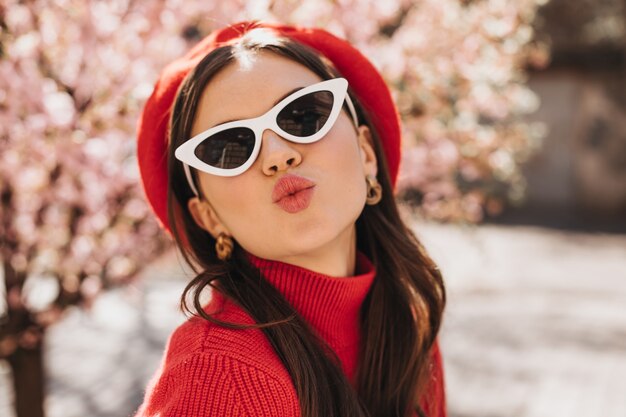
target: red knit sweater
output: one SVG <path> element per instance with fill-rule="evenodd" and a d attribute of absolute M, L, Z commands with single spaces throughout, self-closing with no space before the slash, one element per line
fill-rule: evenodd
<path fill-rule="evenodd" d="M 175 329 L 168 339 L 160 366 L 147 386 L 143 402 L 134 417 L 276 416 L 284 417 L 301 416 L 296 390 L 287 371 L 261 330 L 256 329 L 242 330 L 230 329 L 215 325 L 203 319 L 192 317 Z M 360 339 L 358 317 L 361 305 L 375 277 L 375 268 L 365 255 L 358 251 L 355 276 L 337 278 L 285 263 L 263 259 L 250 255 L 251 262 L 259 267 L 267 280 L 276 287 L 301 315 L 324 339 L 337 354 L 347 377 L 353 384 Z M 437 342 L 433 350 L 434 360 L 431 383 L 420 403 L 428 417 L 446 417 L 443 370 L 439 348 Z M 243 310 L 214 290 L 211 301 L 203 308 L 209 313 L 217 313 L 215 317 L 225 321 L 249 324 L 255 323 Z"/>

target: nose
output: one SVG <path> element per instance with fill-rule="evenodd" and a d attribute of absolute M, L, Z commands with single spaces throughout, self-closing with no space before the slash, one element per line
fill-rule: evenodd
<path fill-rule="evenodd" d="M 294 148 L 294 144 L 281 137 L 270 129 L 266 129 L 263 133 L 261 150 L 262 166 L 264 174 L 268 175 L 272 175 L 280 171 L 286 170 L 291 166 L 298 166 L 302 160 L 302 156 L 300 152 Z"/>

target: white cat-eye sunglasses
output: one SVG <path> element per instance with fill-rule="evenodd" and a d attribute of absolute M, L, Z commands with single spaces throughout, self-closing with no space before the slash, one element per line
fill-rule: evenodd
<path fill-rule="evenodd" d="M 253 118 L 226 122 L 210 128 L 187 140 L 175 150 L 175 157 L 182 162 L 188 182 L 195 195 L 200 196 L 193 183 L 189 166 L 216 176 L 236 176 L 246 171 L 256 160 L 260 150 L 263 131 L 270 129 L 289 141 L 306 144 L 316 142 L 326 135 L 338 118 L 345 99 L 355 126 L 358 128 L 358 121 L 353 103 L 347 93 L 348 83 L 345 78 L 335 78 L 313 84 L 298 90 L 281 100 L 263 115 Z"/>

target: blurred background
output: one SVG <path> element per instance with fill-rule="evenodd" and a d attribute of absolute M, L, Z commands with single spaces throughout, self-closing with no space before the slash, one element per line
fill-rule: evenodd
<path fill-rule="evenodd" d="M 191 274 L 147 206 L 139 181 L 135 149 L 135 123 L 161 69 L 211 31 L 239 20 L 254 18 L 320 26 L 353 42 L 381 71 L 392 90 L 403 120 L 403 157 L 397 193 L 405 218 L 442 270 L 449 294 L 441 336 L 449 417 L 522 417 L 626 417 L 626 104 L 626 0 L 396 0 L 238 1 L 20 1 L 0 0 L 0 350 L 0 415 L 8 417 L 131 416 L 142 401 L 145 386 L 158 367 L 168 334 L 186 318 L 178 308 L 182 291 Z"/>

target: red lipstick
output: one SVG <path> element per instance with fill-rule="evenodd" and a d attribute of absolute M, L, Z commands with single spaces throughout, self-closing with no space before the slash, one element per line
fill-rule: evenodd
<path fill-rule="evenodd" d="M 272 194 L 272 198 L 273 202 L 286 211 L 290 213 L 295 213 L 305 209 L 309 205 L 314 191 L 315 183 L 303 177 L 292 174 L 284 174 L 277 182 L 274 187 Z"/>

